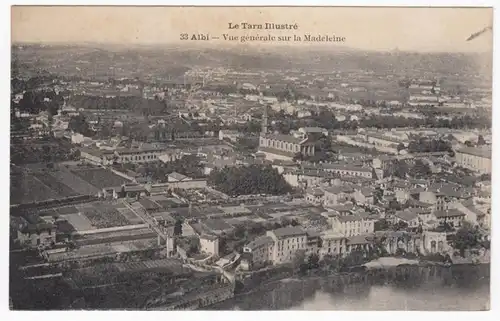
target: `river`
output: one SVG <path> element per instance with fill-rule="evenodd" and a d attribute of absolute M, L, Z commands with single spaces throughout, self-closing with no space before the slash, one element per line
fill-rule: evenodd
<path fill-rule="evenodd" d="M 453 271 L 443 270 L 429 276 L 387 280 L 381 281 L 376 277 L 362 281 L 334 285 L 322 278 L 289 279 L 275 282 L 249 294 L 238 295 L 231 299 L 210 308 L 216 310 L 328 310 L 353 311 L 380 310 L 449 311 L 476 311 L 489 309 L 489 271 L 485 274 L 467 270 Z"/>

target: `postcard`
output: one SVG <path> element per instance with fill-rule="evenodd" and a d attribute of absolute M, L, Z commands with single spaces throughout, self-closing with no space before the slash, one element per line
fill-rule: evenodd
<path fill-rule="evenodd" d="M 490 289 L 493 7 L 270 7 L 12 6 L 10 138 L 10 270 L 9 302 L 11 310 L 340 310 L 489 311 Z"/>

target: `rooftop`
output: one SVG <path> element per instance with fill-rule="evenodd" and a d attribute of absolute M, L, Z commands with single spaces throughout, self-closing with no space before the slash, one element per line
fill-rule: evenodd
<path fill-rule="evenodd" d="M 401 211 L 397 211 L 395 214 L 395 216 L 407 222 L 415 219 L 418 218 L 418 213 L 415 211 L 408 210 L 405 210 Z"/>
<path fill-rule="evenodd" d="M 454 217 L 461 216 L 465 216 L 465 214 L 456 209 L 448 209 L 450 210 L 442 211 L 438 211 L 434 212 L 434 214 L 437 218 Z"/>
<path fill-rule="evenodd" d="M 283 141 L 288 143 L 299 144 L 304 141 L 304 139 L 293 137 L 295 136 L 279 134 L 273 134 L 269 133 L 264 135 L 265 138 L 272 139 L 280 141 Z"/>
<path fill-rule="evenodd" d="M 270 244 L 274 242 L 272 238 L 271 237 L 266 235 L 267 236 L 262 236 L 257 238 L 253 241 L 247 244 L 245 247 L 247 247 L 253 250 L 262 246 L 264 246 Z"/>
<path fill-rule="evenodd" d="M 464 148 L 459 149 L 455 152 L 460 153 L 467 154 L 480 157 L 491 159 L 491 155 L 492 153 L 491 149 L 487 148 L 489 149 L 470 147 L 466 147 Z"/>
<path fill-rule="evenodd" d="M 305 235 L 306 233 L 306 231 L 299 227 L 283 227 L 285 228 L 280 228 L 273 231 L 272 231 L 277 238 L 294 237 L 292 236 Z"/>

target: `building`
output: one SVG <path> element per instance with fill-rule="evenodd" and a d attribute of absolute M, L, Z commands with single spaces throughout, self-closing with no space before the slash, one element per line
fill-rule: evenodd
<path fill-rule="evenodd" d="M 357 188 L 353 194 L 353 197 L 356 202 L 360 204 L 371 205 L 375 204 L 374 203 L 374 190 L 370 188 L 366 188 L 362 187 L 361 188 Z"/>
<path fill-rule="evenodd" d="M 30 247 L 48 247 L 56 243 L 56 225 L 48 223 L 37 217 L 35 220 L 25 219 L 22 217 L 11 217 L 11 226 L 15 233 L 14 238 L 20 245 Z"/>
<path fill-rule="evenodd" d="M 455 160 L 457 164 L 461 166 L 472 170 L 481 173 L 491 173 L 492 164 L 491 161 L 491 149 L 476 148 L 472 147 L 467 147 L 455 151 Z"/>
<path fill-rule="evenodd" d="M 460 227 L 465 218 L 466 214 L 456 209 L 446 209 L 448 210 L 438 211 L 434 211 L 433 213 L 434 215 L 437 219 L 440 224 L 442 224 L 446 223 L 454 227 Z"/>
<path fill-rule="evenodd" d="M 168 174 L 168 182 L 177 182 L 188 181 L 193 180 L 187 176 L 184 175 L 176 172 L 171 172 L 173 173 Z"/>
<path fill-rule="evenodd" d="M 308 188 L 306 191 L 306 198 L 307 202 L 311 203 L 311 204 L 319 206 L 319 205 L 323 204 L 324 200 L 324 193 L 322 189 L 318 188 Z"/>
<path fill-rule="evenodd" d="M 335 256 L 344 256 L 347 252 L 347 238 L 343 234 L 336 232 L 332 230 L 329 230 L 322 233 L 321 236 L 322 242 L 322 246 L 320 250 L 320 258 L 323 259 L 326 255 Z"/>
<path fill-rule="evenodd" d="M 393 224 L 398 224 L 396 223 L 402 222 L 406 223 L 411 228 L 415 228 L 419 226 L 420 222 L 419 216 L 417 211 L 407 209 L 409 210 L 397 211 L 394 215 Z"/>
<path fill-rule="evenodd" d="M 219 140 L 229 139 L 230 141 L 235 142 L 236 142 L 238 138 L 242 136 L 242 133 L 239 132 L 234 130 L 220 130 L 219 133 Z"/>
<path fill-rule="evenodd" d="M 402 144 L 406 147 L 408 144 L 408 142 L 402 139 L 399 139 L 393 136 L 382 135 L 377 133 L 370 133 L 366 135 L 366 141 L 370 144 L 374 145 L 376 147 L 392 147 L 400 145 L 398 144 Z"/>
<path fill-rule="evenodd" d="M 289 262 L 291 262 L 295 256 L 297 251 L 301 250 L 306 251 L 307 243 L 307 233 L 302 228 L 298 227 L 286 227 L 275 230 L 267 232 L 267 236 L 270 236 L 273 240 L 275 245 L 273 248 L 272 254 L 270 258 L 273 264 L 279 264 Z"/>
<path fill-rule="evenodd" d="M 297 154 L 301 154 L 305 156 L 313 156 L 315 153 L 315 146 L 314 142 L 310 142 L 307 138 L 297 138 L 291 135 L 275 134 L 262 133 L 259 140 L 259 152 L 265 155 L 266 159 L 273 160 L 292 160 Z"/>
<path fill-rule="evenodd" d="M 108 165 L 112 164 L 115 158 L 115 156 L 114 152 L 106 150 L 100 150 L 88 148 L 80 148 L 80 158 L 85 161 L 95 164 L 100 165 Z"/>
<path fill-rule="evenodd" d="M 249 268 L 255 267 L 256 268 L 263 266 L 271 262 L 271 259 L 273 255 L 275 242 L 272 237 L 265 235 L 267 236 L 262 236 L 247 244 L 243 249 L 243 253 L 247 255 L 250 266 Z"/>
<path fill-rule="evenodd" d="M 329 219 L 331 223 L 333 231 L 345 236 L 345 237 L 349 237 L 359 235 L 369 234 L 374 232 L 374 224 L 376 220 L 375 218 L 369 216 L 359 215 L 349 215 L 345 216 L 334 216 Z"/>
<path fill-rule="evenodd" d="M 349 186 L 333 186 L 335 187 L 324 188 L 324 206 L 327 207 L 336 206 L 344 203 L 348 201 L 352 198 L 352 194 L 354 193 L 354 189 Z"/>
<path fill-rule="evenodd" d="M 326 136 L 328 136 L 328 130 L 324 128 L 318 127 L 303 127 L 298 129 L 298 132 L 302 133 L 304 137 L 307 137 L 307 135 L 312 134 L 318 134 Z"/>
<path fill-rule="evenodd" d="M 373 178 L 373 171 L 371 168 L 365 167 L 356 166 L 347 164 L 341 164 L 325 163 L 318 166 L 323 170 L 329 172 L 334 173 L 340 176 L 351 176 L 358 177 Z"/>
<path fill-rule="evenodd" d="M 162 154 L 164 153 L 162 149 L 152 148 L 121 148 L 123 149 L 116 150 L 115 153 L 116 156 L 114 160 L 115 162 L 120 164 L 123 163 L 131 163 L 138 164 L 157 161 Z"/>
<path fill-rule="evenodd" d="M 217 236 L 213 235 L 204 234 L 200 236 L 200 251 L 214 256 L 218 256 L 219 254 L 219 240 Z"/>

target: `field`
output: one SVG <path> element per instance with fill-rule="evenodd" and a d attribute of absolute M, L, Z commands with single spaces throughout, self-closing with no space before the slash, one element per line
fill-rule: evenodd
<path fill-rule="evenodd" d="M 10 180 L 11 186 L 11 204 L 29 203 L 43 201 L 51 199 L 58 199 L 80 195 L 94 195 L 98 193 L 100 189 L 90 184 L 78 176 L 73 174 L 64 166 L 56 164 L 51 168 L 47 168 L 47 166 L 42 164 L 30 164 L 23 167 L 15 167 L 11 168 L 11 176 Z"/>
<path fill-rule="evenodd" d="M 26 173 L 11 175 L 11 186 L 10 190 L 11 196 L 11 204 L 29 203 L 34 202 L 57 198 L 58 194 L 49 187 L 43 183 L 33 175 Z"/>
<path fill-rule="evenodd" d="M 121 214 L 123 216 L 131 223 L 134 224 L 139 224 L 143 223 L 143 220 L 130 210 L 131 209 L 125 208 L 117 208 L 117 209 Z"/>
<path fill-rule="evenodd" d="M 96 229 L 113 227 L 130 225 L 131 224 L 116 208 L 111 205 L 106 204 L 97 202 L 90 205 L 81 206 L 81 210 L 83 214 L 90 222 Z"/>
<path fill-rule="evenodd" d="M 129 180 L 117 175 L 110 171 L 102 168 L 88 168 L 84 169 L 73 169 L 71 172 L 90 184 L 94 186 L 99 189 L 114 187 L 118 187 L 125 183 L 129 183 Z"/>
<path fill-rule="evenodd" d="M 76 196 L 79 193 L 75 193 L 75 191 L 52 176 L 48 173 L 37 173 L 33 175 L 40 181 L 62 197 Z"/>
<path fill-rule="evenodd" d="M 61 218 L 63 218 L 67 220 L 77 231 L 86 231 L 88 230 L 95 229 L 91 222 L 85 215 L 76 213 L 77 214 L 71 214 L 61 215 Z"/>

